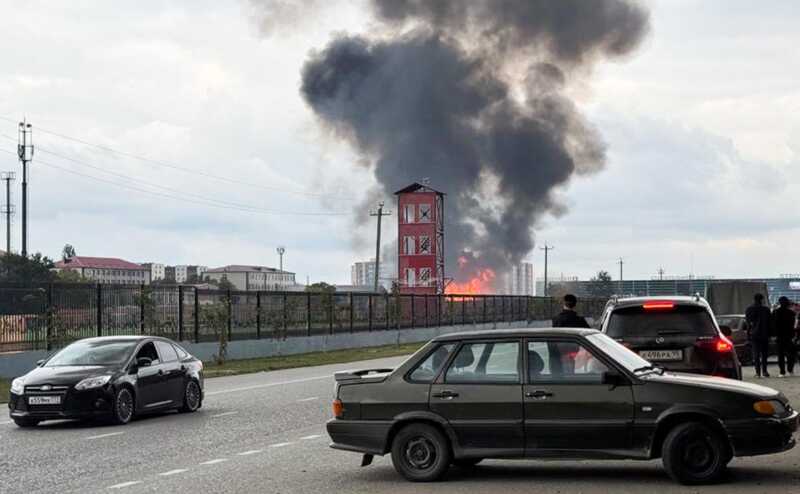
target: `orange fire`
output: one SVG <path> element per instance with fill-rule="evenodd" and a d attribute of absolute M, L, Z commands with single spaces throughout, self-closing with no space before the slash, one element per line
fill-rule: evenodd
<path fill-rule="evenodd" d="M 456 282 L 452 282 L 445 288 L 445 293 L 450 294 L 469 294 L 473 295 L 484 294 L 489 294 L 493 292 L 493 285 L 496 275 L 492 269 L 486 268 L 479 269 L 473 277 L 467 281 L 462 283 Z M 461 264 L 461 258 L 459 258 L 459 264 Z"/>

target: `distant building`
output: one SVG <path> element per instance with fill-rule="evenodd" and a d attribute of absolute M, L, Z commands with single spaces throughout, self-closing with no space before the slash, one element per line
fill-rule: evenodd
<path fill-rule="evenodd" d="M 141 266 L 145 268 L 150 270 L 150 278 L 151 282 L 165 279 L 165 265 L 160 263 L 153 263 L 149 262 L 147 263 L 142 263 Z"/>
<path fill-rule="evenodd" d="M 218 268 L 210 269 L 204 272 L 209 279 L 219 282 L 226 279 L 235 286 L 237 290 L 248 291 L 271 290 L 275 291 L 290 290 L 294 290 L 296 285 L 295 278 L 295 273 L 284 271 L 269 267 L 261 266 L 235 265 L 230 265 Z"/>
<path fill-rule="evenodd" d="M 164 271 L 164 277 L 163 279 L 167 281 L 176 282 L 176 268 L 173 266 L 165 266 Z"/>
<path fill-rule="evenodd" d="M 351 285 L 362 287 L 372 287 L 374 290 L 375 272 L 375 262 L 374 259 L 370 261 L 362 261 L 356 262 L 351 265 Z M 392 263 L 380 262 L 379 285 L 383 287 L 387 290 L 391 290 L 392 283 L 396 280 L 395 266 Z"/>
<path fill-rule="evenodd" d="M 521 262 L 520 264 L 513 266 L 507 276 L 506 285 L 506 292 L 510 295 L 525 295 L 532 296 L 535 294 L 534 273 L 534 267 L 532 263 L 526 262 Z"/>
<path fill-rule="evenodd" d="M 116 258 L 75 256 L 66 260 L 58 261 L 53 269 L 58 272 L 65 271 L 70 271 L 78 273 L 84 278 L 103 284 L 151 284 L 151 270 L 139 264 Z"/>
<path fill-rule="evenodd" d="M 208 270 L 208 266 L 190 265 L 177 265 L 174 267 L 175 273 L 175 282 L 181 284 L 193 279 L 202 280 L 203 276 Z"/>

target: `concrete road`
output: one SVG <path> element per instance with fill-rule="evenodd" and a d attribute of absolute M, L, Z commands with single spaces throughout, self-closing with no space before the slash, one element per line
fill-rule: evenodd
<path fill-rule="evenodd" d="M 771 493 L 800 491 L 800 448 L 780 455 L 734 460 L 725 484 L 691 490 L 674 484 L 663 471 L 660 461 L 585 461 L 581 462 L 533 461 L 488 461 L 470 471 L 451 469 L 445 482 L 423 485 L 407 483 L 396 474 L 388 457 L 376 459 L 371 467 L 359 468 L 360 455 L 330 450 L 323 423 L 329 418 L 333 385 L 331 375 L 336 370 L 358 367 L 395 365 L 403 359 L 392 359 L 263 373 L 207 380 L 207 398 L 200 412 L 187 415 L 169 414 L 141 419 L 126 426 L 101 426 L 69 422 L 46 423 L 28 431 L 0 418 L 0 492 L 75 492 L 332 493 L 409 493 L 432 492 L 443 493 L 524 492 L 660 492 Z M 795 404 L 800 404 L 800 377 L 781 379 L 773 378 L 759 382 L 783 390 Z"/>

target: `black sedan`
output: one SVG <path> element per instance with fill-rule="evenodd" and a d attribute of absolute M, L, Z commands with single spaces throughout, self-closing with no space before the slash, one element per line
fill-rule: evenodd
<path fill-rule="evenodd" d="M 9 405 L 11 418 L 19 427 L 32 427 L 45 420 L 105 418 L 117 424 L 126 424 L 137 414 L 176 409 L 185 412 L 193 412 L 201 407 L 203 396 L 202 362 L 168 339 L 155 337 L 121 336 L 84 339 L 71 344 L 48 358 L 38 362 L 37 368 L 12 381 Z"/>
<path fill-rule="evenodd" d="M 562 328 L 482 331 L 442 336 L 433 340 L 396 369 L 371 369 L 336 373 L 335 417 L 326 424 L 333 448 L 363 453 L 362 465 L 370 464 L 373 455 L 391 454 L 396 471 L 411 481 L 432 481 L 442 477 L 451 464 L 470 469 L 484 458 L 649 459 L 661 458 L 668 473 L 678 482 L 690 484 L 707 483 L 718 479 L 733 457 L 778 453 L 794 447 L 799 418 L 784 395 L 776 390 L 732 379 L 665 371 L 606 335 L 593 330 Z"/>

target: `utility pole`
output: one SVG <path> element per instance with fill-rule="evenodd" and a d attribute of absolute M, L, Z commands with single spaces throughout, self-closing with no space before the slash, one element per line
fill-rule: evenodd
<path fill-rule="evenodd" d="M 286 247 L 280 246 L 276 249 L 279 256 L 279 266 L 280 272 L 283 272 L 283 256 L 285 252 L 285 248 Z"/>
<path fill-rule="evenodd" d="M 15 180 L 15 172 L 10 171 L 0 173 L 0 179 L 6 182 L 6 200 L 4 205 L 2 208 L 2 213 L 6 215 L 6 253 L 11 254 L 11 217 L 14 212 L 14 207 L 11 203 L 11 181 Z"/>
<path fill-rule="evenodd" d="M 543 250 L 545 254 L 544 271 L 544 297 L 548 296 L 548 255 L 549 251 L 555 248 L 552 246 L 548 246 L 546 241 L 544 247 L 540 247 L 540 250 Z"/>
<path fill-rule="evenodd" d="M 659 276 L 659 280 L 663 280 L 663 278 L 665 271 L 663 268 L 664 267 L 659 267 L 658 271 L 657 271 Z"/>
<path fill-rule="evenodd" d="M 384 202 L 379 202 L 377 211 L 371 211 L 370 216 L 377 216 L 377 233 L 376 246 L 375 267 L 374 290 L 377 293 L 379 289 L 380 259 L 381 235 L 381 231 L 382 217 L 391 215 L 391 211 L 383 212 Z"/>
<path fill-rule="evenodd" d="M 24 121 L 19 123 L 18 128 L 18 155 L 23 167 L 22 192 L 22 232 L 21 255 L 27 258 L 27 176 L 27 164 L 32 160 L 34 149 L 32 139 L 32 125 Z"/>
<path fill-rule="evenodd" d="M 622 257 L 620 257 L 617 263 L 618 263 L 620 268 L 619 287 L 619 295 L 622 296 L 623 294 L 623 268 L 624 262 Z"/>

